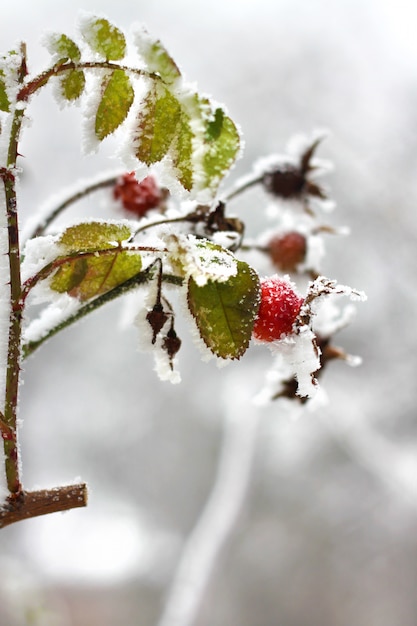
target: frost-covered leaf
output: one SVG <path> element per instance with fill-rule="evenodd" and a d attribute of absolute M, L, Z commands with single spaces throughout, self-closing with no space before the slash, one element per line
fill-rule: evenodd
<path fill-rule="evenodd" d="M 203 286 L 199 286 L 191 276 L 188 285 L 188 306 L 195 320 L 201 337 L 207 346 L 216 356 L 226 359 L 233 359 L 240 358 L 248 347 L 252 332 L 254 320 L 259 306 L 259 278 L 252 268 L 244 262 L 237 260 L 237 273 L 224 282 L 209 281 Z"/>
<path fill-rule="evenodd" d="M 67 293 L 83 302 L 98 296 L 116 287 L 141 271 L 142 263 L 140 254 L 121 249 L 114 251 L 106 251 L 100 255 L 98 250 L 95 255 L 75 258 L 62 264 L 51 278 L 50 285 L 51 289 L 60 293 Z"/>
<path fill-rule="evenodd" d="M 160 161 L 166 154 L 174 138 L 176 132 L 181 113 L 181 106 L 177 99 L 165 88 L 161 85 L 153 83 L 144 100 L 143 105 L 139 114 L 136 133 L 134 138 L 135 146 L 135 154 L 138 159 L 147 165 L 150 165 Z"/>
<path fill-rule="evenodd" d="M 3 76 L 4 78 L 4 73 L 1 69 L 0 72 L 0 110 L 5 112 L 9 112 L 10 108 L 10 104 L 9 99 L 7 93 L 6 86 Z"/>
<path fill-rule="evenodd" d="M 213 119 L 208 121 L 206 132 L 208 141 L 213 141 L 219 138 L 223 127 L 223 123 L 225 118 L 224 112 L 221 108 L 217 108 L 214 113 Z"/>
<path fill-rule="evenodd" d="M 229 117 L 225 115 L 222 109 L 217 108 L 214 113 L 214 117 L 206 122 L 205 145 L 206 148 L 203 160 L 203 167 L 207 186 L 214 189 L 218 186 L 224 176 L 231 167 L 236 159 L 240 148 L 240 138 L 239 133 L 234 123 Z"/>
<path fill-rule="evenodd" d="M 134 91 L 129 78 L 123 70 L 118 69 L 113 71 L 110 75 L 106 76 L 102 84 L 102 97 L 96 113 L 95 126 L 95 133 L 98 139 L 102 140 L 107 136 L 114 132 L 125 120 L 134 99 Z"/>
<path fill-rule="evenodd" d="M 191 191 L 194 182 L 192 157 L 193 155 L 193 142 L 194 134 L 191 128 L 189 116 L 184 111 L 181 115 L 177 130 L 177 134 L 171 149 L 173 164 L 177 171 L 177 177 L 182 186 L 188 191 Z"/>
<path fill-rule="evenodd" d="M 81 31 L 84 38 L 93 51 L 104 57 L 108 60 L 120 60 L 126 55 L 126 41 L 123 33 L 106 19 L 102 18 L 91 17 L 83 20 L 81 27 Z"/>
<path fill-rule="evenodd" d="M 74 62 L 78 62 L 81 57 L 80 49 L 74 41 L 64 34 L 51 34 L 47 40 L 47 47 L 50 53 L 60 60 L 64 60 L 68 59 Z"/>
<path fill-rule="evenodd" d="M 102 92 L 102 96 L 97 110 L 95 122 L 95 133 L 97 138 L 101 141 L 107 136 L 113 133 L 125 120 L 134 99 L 134 91 L 129 78 L 123 70 L 116 70 L 104 78 L 101 88 Z"/>
<path fill-rule="evenodd" d="M 63 98 L 68 101 L 74 101 L 78 99 L 82 94 L 84 90 L 85 86 L 85 78 L 83 70 L 71 70 L 60 78 L 60 91 Z"/>
<path fill-rule="evenodd" d="M 171 234 L 165 239 L 167 247 L 169 260 L 176 272 L 184 278 L 191 276 L 198 286 L 203 286 L 210 280 L 222 282 L 226 281 L 231 277 L 236 275 L 238 271 L 238 261 L 234 254 L 229 250 L 206 239 L 199 239 L 192 235 L 183 235 Z"/>
<path fill-rule="evenodd" d="M 121 244 L 131 236 L 132 232 L 129 226 L 122 224 L 102 222 L 91 222 L 74 225 L 64 231 L 57 243 L 64 250 L 65 254 L 80 254 L 62 263 L 49 281 L 51 289 L 60 293 L 66 293 L 83 301 L 93 298 L 117 286 L 130 278 L 140 271 L 142 264 L 140 255 L 121 248 Z"/>
<path fill-rule="evenodd" d="M 123 242 L 129 239 L 132 233 L 131 229 L 125 224 L 102 222 L 92 222 L 82 223 L 71 226 L 66 229 L 61 236 L 58 242 L 64 248 L 66 253 L 85 252 L 93 252 L 116 247 Z"/>
<path fill-rule="evenodd" d="M 181 75 L 180 70 L 171 56 L 159 40 L 154 40 L 144 28 L 136 34 L 136 42 L 139 53 L 147 65 L 147 69 L 151 72 L 158 73 L 166 84 L 170 85 L 176 81 Z"/>

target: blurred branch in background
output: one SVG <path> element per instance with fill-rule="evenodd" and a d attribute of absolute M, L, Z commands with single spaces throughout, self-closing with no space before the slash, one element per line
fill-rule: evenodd
<path fill-rule="evenodd" d="M 251 399 L 243 392 L 241 380 L 235 382 L 234 389 L 229 380 L 227 391 L 224 395 L 225 403 L 222 444 L 216 477 L 211 492 L 201 515 L 186 542 L 166 600 L 166 605 L 158 626 L 192 626 L 195 622 L 208 585 L 221 557 L 221 552 L 235 524 L 244 503 L 251 474 L 251 466 L 257 439 L 259 412 L 255 407 L 253 411 L 245 410 Z"/>

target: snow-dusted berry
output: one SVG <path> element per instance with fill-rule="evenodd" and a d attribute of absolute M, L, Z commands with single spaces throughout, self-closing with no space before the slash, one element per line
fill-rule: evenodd
<path fill-rule="evenodd" d="M 114 187 L 113 192 L 114 198 L 120 200 L 124 208 L 138 217 L 143 217 L 150 210 L 156 208 L 160 208 L 166 197 L 166 190 L 159 188 L 155 180 L 152 176 L 148 176 L 140 182 L 136 179 L 135 172 L 125 174 L 120 177 Z"/>
<path fill-rule="evenodd" d="M 304 300 L 302 297 L 298 296 L 290 282 L 275 275 L 267 278 L 261 279 L 261 302 L 253 330 L 253 336 L 260 341 L 271 342 L 279 339 L 283 336 L 290 334 L 292 332 L 294 323 L 299 313 Z"/>
<path fill-rule="evenodd" d="M 296 271 L 298 265 L 304 262 L 307 250 L 307 244 L 306 237 L 302 234 L 296 231 L 289 232 L 275 235 L 270 240 L 267 246 L 269 255 L 273 263 L 278 270 L 285 272 L 292 272 Z"/>

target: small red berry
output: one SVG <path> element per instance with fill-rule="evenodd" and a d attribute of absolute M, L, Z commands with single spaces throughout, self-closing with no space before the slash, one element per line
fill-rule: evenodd
<path fill-rule="evenodd" d="M 159 188 L 155 180 L 152 176 L 148 176 L 140 182 L 136 179 L 135 173 L 131 172 L 123 175 L 119 178 L 113 189 L 114 198 L 120 200 L 124 208 L 138 217 L 143 217 L 149 210 L 160 207 L 166 197 L 166 190 Z"/>
<path fill-rule="evenodd" d="M 260 341 L 271 342 L 279 339 L 284 335 L 290 334 L 304 300 L 296 294 L 290 282 L 273 275 L 272 277 L 261 279 L 261 302 L 260 306 L 253 330 L 253 336 Z"/>
<path fill-rule="evenodd" d="M 306 237 L 297 231 L 291 231 L 286 233 L 273 236 L 267 246 L 269 254 L 273 263 L 278 270 L 285 272 L 291 272 L 296 271 L 298 265 L 304 262 L 307 250 L 307 244 Z"/>

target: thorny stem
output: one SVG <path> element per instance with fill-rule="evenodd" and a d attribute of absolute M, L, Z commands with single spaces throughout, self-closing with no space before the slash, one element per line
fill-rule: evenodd
<path fill-rule="evenodd" d="M 20 349 L 22 322 L 22 309 L 20 304 L 21 288 L 19 236 L 15 179 L 14 172 L 18 155 L 18 144 L 24 113 L 24 107 L 15 109 L 11 127 L 6 169 L 2 170 L 1 175 L 4 184 L 7 218 L 9 271 L 10 281 L 10 310 L 5 401 L 4 406 L 4 421 L 9 430 L 2 429 L 2 436 L 4 440 L 5 466 L 7 484 L 11 497 L 18 497 L 22 490 L 19 473 L 19 459 L 16 430 L 18 391 L 20 367 Z M 21 64 L 18 74 L 18 79 L 21 84 L 26 74 L 26 66 L 25 49 L 22 45 L 21 52 Z"/>
<path fill-rule="evenodd" d="M 71 70 L 96 69 L 121 70 L 126 72 L 160 81 L 162 80 L 159 75 L 142 69 L 126 66 L 108 61 L 73 62 L 64 60 L 57 63 L 52 67 L 46 70 L 21 87 L 17 97 L 17 101 L 27 101 L 29 97 L 35 93 L 47 83 L 52 77 L 57 76 Z"/>

